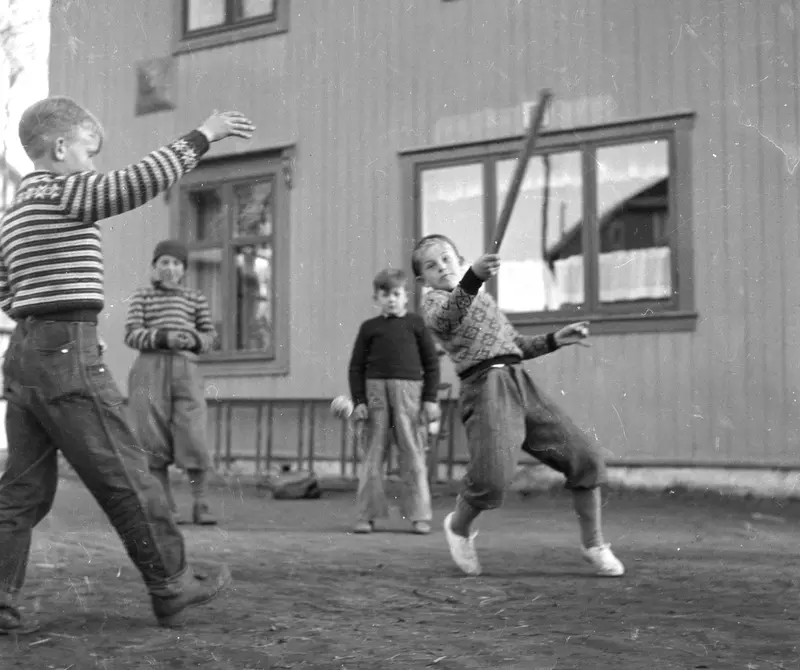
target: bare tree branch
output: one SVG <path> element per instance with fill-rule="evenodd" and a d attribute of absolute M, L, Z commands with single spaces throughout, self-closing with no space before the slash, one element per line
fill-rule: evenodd
<path fill-rule="evenodd" d="M 0 210 L 6 207 L 7 186 L 10 175 L 10 167 L 7 162 L 7 135 L 15 86 L 24 72 L 27 64 L 34 58 L 36 47 L 34 25 L 39 18 L 36 5 L 27 0 L 24 6 L 22 0 L 0 0 L 0 74 L 4 78 L 0 83 L 0 96 L 2 96 L 2 119 L 0 119 Z"/>

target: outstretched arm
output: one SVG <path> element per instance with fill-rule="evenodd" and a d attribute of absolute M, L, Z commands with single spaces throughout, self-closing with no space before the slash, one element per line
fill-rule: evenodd
<path fill-rule="evenodd" d="M 558 347 L 553 333 L 549 333 L 545 335 L 526 336 L 518 333 L 514 339 L 515 343 L 523 353 L 523 359 L 527 360 L 535 358 L 555 351 Z"/>
<path fill-rule="evenodd" d="M 207 152 L 211 143 L 231 136 L 250 137 L 253 129 L 252 123 L 236 111 L 212 115 L 199 129 L 194 130 L 166 146 L 154 151 L 140 161 L 125 168 L 103 174 L 95 172 L 84 172 L 71 175 L 65 179 L 61 205 L 71 217 L 89 224 L 133 210 L 143 205 L 171 187 L 185 174 L 196 167 L 200 157 Z"/>

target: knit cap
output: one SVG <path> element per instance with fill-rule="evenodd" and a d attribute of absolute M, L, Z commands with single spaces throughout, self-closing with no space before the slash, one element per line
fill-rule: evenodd
<path fill-rule="evenodd" d="M 166 255 L 172 256 L 182 262 L 186 267 L 188 259 L 188 251 L 186 246 L 181 241 L 173 239 L 160 241 L 156 246 L 153 255 L 153 264 L 155 264 L 160 257 Z"/>

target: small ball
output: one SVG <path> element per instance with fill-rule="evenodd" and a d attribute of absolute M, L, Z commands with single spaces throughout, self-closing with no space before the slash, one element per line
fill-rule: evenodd
<path fill-rule="evenodd" d="M 352 401 L 349 397 L 342 395 L 335 397 L 331 404 L 331 413 L 338 418 L 343 419 L 348 419 L 354 411 L 354 405 Z"/>

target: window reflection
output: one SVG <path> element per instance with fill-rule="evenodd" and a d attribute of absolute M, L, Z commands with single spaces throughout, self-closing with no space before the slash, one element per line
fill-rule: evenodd
<path fill-rule="evenodd" d="M 274 11 L 275 0 L 241 0 L 241 14 L 242 18 L 246 19 L 271 15 Z"/>
<path fill-rule="evenodd" d="M 220 350 L 222 345 L 219 337 L 223 331 L 224 301 L 222 274 L 223 249 L 219 248 L 210 249 L 191 249 L 189 253 L 186 276 L 187 285 L 202 292 L 208 300 L 211 315 L 217 334 L 213 349 Z"/>
<path fill-rule="evenodd" d="M 510 313 L 550 311 L 581 307 L 584 303 L 582 219 L 583 208 L 581 152 L 566 152 L 533 157 L 530 162 L 500 250 L 502 262 L 498 278 L 498 303 L 501 309 Z M 513 175 L 516 158 L 497 162 L 497 211 L 499 215 Z"/>
<path fill-rule="evenodd" d="M 204 242 L 216 242 L 224 240 L 226 236 L 226 228 L 228 212 L 221 190 L 214 188 L 192 190 L 188 195 L 190 209 L 189 213 L 190 218 L 185 227 L 185 238 L 187 243 Z"/>
<path fill-rule="evenodd" d="M 443 234 L 452 239 L 467 262 L 471 262 L 483 253 L 484 239 L 483 195 L 483 167 L 479 163 L 424 170 L 422 174 L 421 185 L 422 220 L 422 235 Z"/>
<path fill-rule="evenodd" d="M 187 30 L 191 31 L 203 29 L 224 24 L 225 22 L 225 0 L 188 0 L 187 5 L 188 9 L 187 14 Z"/>
<path fill-rule="evenodd" d="M 273 272 L 271 244 L 265 243 L 257 245 L 246 245 L 236 250 L 235 263 L 237 279 L 237 286 L 236 351 L 255 351 L 272 353 L 274 340 L 273 331 L 273 297 L 272 284 Z"/>
<path fill-rule="evenodd" d="M 669 146 L 667 140 L 660 140 L 597 149 L 597 221 L 600 244 L 598 288 L 600 301 L 604 303 L 622 302 L 646 299 L 656 300 L 669 298 L 672 294 L 672 254 L 669 239 Z"/>
<path fill-rule="evenodd" d="M 234 236 L 239 237 L 268 236 L 272 234 L 273 224 L 273 179 L 253 183 L 239 185 L 234 188 L 234 198 L 236 206 L 236 214 Z"/>

